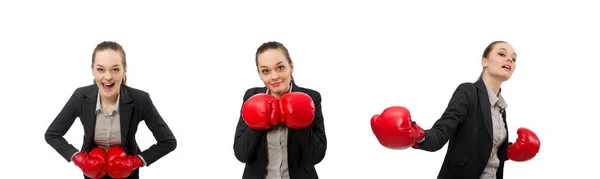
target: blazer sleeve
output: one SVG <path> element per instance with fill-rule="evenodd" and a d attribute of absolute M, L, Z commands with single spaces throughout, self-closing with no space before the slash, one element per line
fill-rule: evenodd
<path fill-rule="evenodd" d="M 312 124 L 308 127 L 300 130 L 295 130 L 294 133 L 298 139 L 300 143 L 302 153 L 303 161 L 305 161 L 305 164 L 311 165 L 315 165 L 319 163 L 324 159 L 326 152 L 327 146 L 327 142 L 324 124 L 324 116 L 323 118 L 321 103 L 322 99 L 320 93 L 316 92 L 314 96 L 315 110 L 315 117 Z"/>
<path fill-rule="evenodd" d="M 241 113 L 241 108 L 240 111 L 240 117 L 239 117 L 234 137 L 234 143 L 233 147 L 235 156 L 240 162 L 245 163 L 250 163 L 256 159 L 256 151 L 261 140 L 261 138 L 265 132 L 264 130 L 256 130 L 249 128 L 243 119 Z M 248 89 L 243 97 L 243 101 L 242 106 L 249 98 L 255 94 L 256 89 Z"/>
<path fill-rule="evenodd" d="M 140 154 L 148 166 L 155 162 L 159 159 L 165 156 L 176 148 L 177 144 L 177 140 L 165 121 L 163 119 L 154 105 L 148 93 L 145 97 L 147 99 L 146 104 L 144 107 L 142 120 L 144 120 L 146 125 L 152 133 L 157 143 L 151 146 Z"/>
<path fill-rule="evenodd" d="M 453 94 L 451 99 L 446 109 L 442 115 L 440 119 L 435 122 L 431 129 L 425 131 L 425 139 L 418 148 L 427 151 L 436 151 L 442 148 L 448 141 L 452 136 L 457 128 L 466 118 L 470 104 L 469 93 L 476 91 L 474 85 L 470 83 L 464 83 L 459 85 Z M 470 94 L 473 95 L 478 95 L 476 94 Z"/>
<path fill-rule="evenodd" d="M 73 155 L 79 151 L 63 137 L 68 131 L 78 116 L 81 106 L 81 102 L 80 89 L 76 89 L 66 104 L 60 112 L 52 122 L 45 133 L 45 139 L 48 144 L 53 148 L 64 158 L 69 162 L 70 162 Z"/>

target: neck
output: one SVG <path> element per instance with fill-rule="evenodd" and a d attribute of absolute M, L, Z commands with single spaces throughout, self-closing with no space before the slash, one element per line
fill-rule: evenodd
<path fill-rule="evenodd" d="M 291 84 L 285 91 L 286 92 L 280 93 L 275 93 L 270 90 L 269 89 L 269 94 L 273 96 L 278 99 L 284 94 L 289 92 L 291 88 Z"/>
<path fill-rule="evenodd" d="M 500 90 L 501 86 L 503 82 L 503 81 L 490 76 L 488 74 L 484 74 L 482 77 L 482 79 L 485 83 L 487 87 L 491 89 L 495 96 L 497 96 Z"/>
<path fill-rule="evenodd" d="M 102 96 L 100 97 L 101 101 L 101 103 L 103 106 L 106 105 L 113 105 L 117 103 L 117 97 L 118 95 L 113 96 L 115 97 L 106 97 Z"/>

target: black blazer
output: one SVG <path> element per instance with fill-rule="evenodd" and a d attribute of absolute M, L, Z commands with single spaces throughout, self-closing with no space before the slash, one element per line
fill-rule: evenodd
<path fill-rule="evenodd" d="M 120 89 L 120 98 L 119 102 L 120 120 L 122 146 L 128 155 L 141 155 L 148 166 L 169 153 L 176 148 L 177 142 L 173 134 L 154 106 L 148 93 L 137 89 L 122 85 Z M 83 144 L 81 148 L 81 152 L 88 152 L 97 145 L 93 141 L 94 137 L 96 120 L 95 110 L 97 101 L 98 89 L 97 85 L 91 85 L 77 88 L 64 107 L 48 128 L 45 134 L 45 141 L 69 162 L 71 161 L 71 157 L 78 151 L 74 146 L 65 140 L 64 136 L 78 116 L 84 128 Z M 146 150 L 141 151 L 136 142 L 135 135 L 138 129 L 138 125 L 141 121 L 145 122 L 157 141 L 157 143 Z M 139 178 L 139 169 L 136 169 L 127 179 L 135 179 Z"/>
<path fill-rule="evenodd" d="M 288 134 L 288 163 L 290 179 L 319 179 L 314 166 L 323 160 L 326 153 L 327 143 L 321 107 L 321 94 L 315 90 L 299 87 L 292 83 L 292 92 L 302 92 L 308 94 L 312 99 L 315 105 L 315 116 L 314 120 L 310 126 L 304 129 L 296 130 L 290 128 Z M 267 148 L 266 130 L 256 130 L 249 128 L 243 119 L 240 114 L 235 134 L 234 145 L 233 147 L 236 158 L 241 162 L 245 163 L 245 167 L 242 179 L 264 179 L 266 175 L 266 168 L 268 160 Z M 266 93 L 267 89 L 264 87 L 260 88 L 257 87 L 246 90 L 243 100 L 244 103 L 252 96 L 259 93 Z"/>
<path fill-rule="evenodd" d="M 491 111 L 490 103 L 486 87 L 482 80 L 479 80 L 474 83 L 463 83 L 458 86 L 441 118 L 436 121 L 431 129 L 425 131 L 425 141 L 420 145 L 419 149 L 432 152 L 439 150 L 449 141 L 446 155 L 438 175 L 438 179 L 479 179 L 488 161 L 492 148 L 493 135 Z M 497 156 L 500 161 L 499 167 L 497 171 L 497 178 L 502 179 L 504 163 L 507 159 L 506 155 L 508 144 L 508 133 L 506 138 L 498 150 Z M 506 111 L 502 112 L 506 130 Z"/>

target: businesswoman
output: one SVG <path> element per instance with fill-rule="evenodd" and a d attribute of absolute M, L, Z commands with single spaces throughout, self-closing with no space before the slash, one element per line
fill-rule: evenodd
<path fill-rule="evenodd" d="M 325 156 L 327 145 L 324 123 L 321 107 L 321 94 L 314 90 L 297 86 L 292 75 L 294 70 L 293 63 L 285 46 L 278 42 L 268 42 L 261 45 L 256 52 L 255 59 L 257 71 L 265 86 L 249 88 L 244 94 L 241 114 L 236 129 L 234 143 L 234 152 L 237 159 L 246 164 L 242 179 L 317 179 L 318 176 L 314 166 L 322 161 Z"/>
<path fill-rule="evenodd" d="M 509 79 L 516 68 L 516 54 L 512 46 L 502 41 L 495 41 L 488 45 L 482 56 L 481 63 L 483 70 L 478 80 L 473 83 L 462 83 L 456 89 L 445 111 L 429 130 L 423 130 L 411 119 L 409 110 L 400 106 L 395 106 L 385 109 L 382 114 L 373 116 L 371 123 L 372 130 L 381 144 L 389 149 L 405 149 L 410 147 L 432 152 L 439 150 L 449 141 L 449 145 L 438 178 L 443 179 L 502 179 L 504 163 L 508 159 L 521 162 L 529 160 L 536 155 L 540 147 L 540 142 L 535 133 L 526 128 L 519 128 L 517 132 L 518 136 L 514 144 L 508 142 L 508 136 L 506 118 L 506 111 L 507 103 L 501 95 L 501 84 Z"/>
<path fill-rule="evenodd" d="M 121 45 L 115 42 L 102 42 L 94 49 L 92 57 L 92 72 L 95 78 L 93 85 L 84 86 L 76 89 L 66 104 L 48 128 L 45 134 L 45 141 L 69 162 L 73 161 L 75 165 L 81 168 L 85 178 L 120 178 L 135 179 L 139 178 L 139 167 L 148 166 L 175 149 L 177 142 L 173 134 L 154 106 L 149 94 L 141 90 L 126 86 L 126 74 L 127 66 L 125 52 Z M 81 120 L 84 130 L 83 144 L 80 152 L 63 137 L 72 125 L 77 117 Z M 143 120 L 157 141 L 158 143 L 143 151 L 137 145 L 135 136 L 139 124 Z"/>

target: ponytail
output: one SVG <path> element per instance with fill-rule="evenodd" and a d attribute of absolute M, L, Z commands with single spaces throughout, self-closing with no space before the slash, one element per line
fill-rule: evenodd
<path fill-rule="evenodd" d="M 295 83 L 295 81 L 293 75 L 294 74 L 290 74 L 291 82 L 294 83 Z"/>

